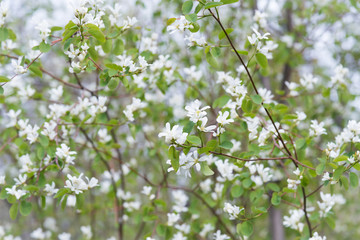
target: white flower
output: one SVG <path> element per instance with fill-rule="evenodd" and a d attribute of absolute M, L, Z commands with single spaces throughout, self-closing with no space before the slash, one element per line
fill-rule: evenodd
<path fill-rule="evenodd" d="M 101 128 L 98 132 L 98 136 L 100 141 L 104 143 L 109 142 L 111 140 L 111 136 L 107 134 L 109 133 L 108 132 L 106 128 L 102 129 Z"/>
<path fill-rule="evenodd" d="M 131 17 L 127 16 L 127 20 L 124 20 L 123 25 L 123 30 L 128 29 L 135 25 L 138 21 L 136 17 L 129 18 Z"/>
<path fill-rule="evenodd" d="M 71 63 L 71 67 L 69 67 L 69 72 L 72 73 L 80 73 L 84 72 L 84 71 L 86 67 L 87 66 L 82 67 L 80 64 L 80 62 L 72 61 Z"/>
<path fill-rule="evenodd" d="M 345 69 L 342 65 L 340 65 L 335 68 L 335 74 L 331 79 L 332 84 L 345 84 L 345 79 L 349 71 L 346 67 Z"/>
<path fill-rule="evenodd" d="M 32 97 L 35 93 L 35 89 L 34 89 L 30 86 L 28 84 L 28 86 L 20 88 L 18 92 L 18 94 L 23 101 L 26 100 L 27 100 Z"/>
<path fill-rule="evenodd" d="M 301 121 L 305 120 L 307 116 L 305 116 L 307 115 L 303 112 L 296 111 L 297 117 L 296 121 L 297 119 L 297 121 Z"/>
<path fill-rule="evenodd" d="M 299 180 L 287 179 L 288 185 L 287 187 L 290 189 L 296 190 L 298 185 L 302 182 Z"/>
<path fill-rule="evenodd" d="M 73 176 L 72 177 L 69 173 L 67 176 L 68 180 L 67 179 L 65 183 L 66 183 L 65 188 L 68 188 L 76 194 L 82 193 L 83 191 L 88 189 L 88 184 L 83 180 L 81 178 L 83 174 L 79 174 L 81 175 L 79 177 Z"/>
<path fill-rule="evenodd" d="M 79 49 L 74 49 L 74 45 L 72 44 L 71 44 L 68 50 L 69 51 L 64 52 L 69 58 L 73 59 L 78 56 L 80 52 Z"/>
<path fill-rule="evenodd" d="M 330 194 L 325 194 L 322 192 L 320 192 L 320 196 L 322 200 L 322 202 L 317 201 L 320 211 L 320 217 L 325 217 L 327 214 L 333 207 L 336 203 L 339 204 L 343 204 L 345 203 L 345 199 L 339 194 L 332 195 Z"/>
<path fill-rule="evenodd" d="M 31 238 L 36 239 L 44 240 L 47 239 L 51 236 L 51 232 L 49 231 L 44 232 L 42 228 L 37 228 L 37 229 L 33 231 L 30 235 Z"/>
<path fill-rule="evenodd" d="M 226 160 L 219 160 L 215 161 L 215 164 L 220 174 L 217 179 L 218 181 L 223 182 L 227 180 L 232 181 L 235 177 L 235 175 L 233 173 L 235 166 L 234 164 L 230 163 L 228 159 L 224 159 Z"/>
<path fill-rule="evenodd" d="M 81 230 L 82 233 L 86 239 L 91 239 L 92 237 L 92 235 L 91 226 L 81 226 L 80 230 Z"/>
<path fill-rule="evenodd" d="M 218 116 L 216 120 L 219 124 L 223 126 L 224 125 L 226 125 L 230 123 L 234 122 L 234 120 L 230 118 L 228 120 L 229 114 L 228 110 L 227 112 L 226 110 L 224 113 L 220 111 Z"/>
<path fill-rule="evenodd" d="M 206 225 L 205 223 L 200 233 L 198 234 L 202 237 L 205 238 L 208 233 L 214 230 L 214 226 L 212 224 L 208 223 Z"/>
<path fill-rule="evenodd" d="M 337 182 L 338 181 L 333 181 L 333 177 L 330 177 L 330 176 L 329 172 L 325 172 L 322 178 L 322 181 L 328 181 L 332 184 L 336 184 Z"/>
<path fill-rule="evenodd" d="M 320 235 L 319 237 L 319 235 L 316 231 L 311 238 L 308 240 L 326 240 L 327 239 L 326 236 L 321 237 Z"/>
<path fill-rule="evenodd" d="M 93 188 L 99 186 L 98 181 L 99 183 L 98 179 L 97 179 L 94 177 L 92 177 L 89 181 L 89 178 L 87 177 L 85 177 L 88 183 L 87 182 L 87 187 L 88 189 Z"/>
<path fill-rule="evenodd" d="M 181 17 L 176 19 L 171 25 L 167 27 L 167 31 L 169 31 L 171 35 L 177 31 L 178 31 L 184 32 L 186 28 L 187 29 L 188 29 L 192 27 L 191 23 L 187 20 L 186 20 L 185 16 L 181 16 Z"/>
<path fill-rule="evenodd" d="M 310 136 L 314 136 L 316 137 L 321 135 L 324 134 L 326 135 L 327 133 L 326 134 L 326 130 L 327 129 L 323 128 L 324 124 L 323 122 L 318 123 L 318 121 L 316 120 L 311 120 L 311 123 L 309 133 Z"/>
<path fill-rule="evenodd" d="M 209 118 L 205 117 L 200 119 L 201 125 L 196 127 L 198 128 L 198 129 L 203 132 L 213 132 L 215 130 L 216 126 L 217 125 L 211 125 L 206 127 L 206 126 L 208 119 Z"/>
<path fill-rule="evenodd" d="M 188 133 L 184 133 L 183 130 L 183 128 L 177 125 L 173 126 L 172 130 L 171 127 L 170 123 L 166 123 L 166 126 L 164 130 L 158 134 L 158 137 L 165 137 L 165 142 L 169 144 L 173 143 L 174 142 L 181 145 L 185 143 Z"/>
<path fill-rule="evenodd" d="M 201 118 L 205 117 L 207 113 L 204 111 L 210 108 L 211 107 L 207 106 L 201 108 L 199 107 L 203 104 L 197 99 L 196 100 L 185 107 L 186 112 L 187 110 L 187 116 L 191 119 L 189 120 L 195 123 L 197 123 Z"/>
<path fill-rule="evenodd" d="M 61 85 L 57 86 L 59 87 L 53 88 L 49 91 L 50 99 L 50 100 L 55 101 L 59 101 L 63 94 L 63 86 Z"/>
<path fill-rule="evenodd" d="M 40 31 L 40 35 L 43 41 L 45 41 L 48 36 L 49 38 L 51 31 L 50 27 L 49 29 L 49 24 L 44 20 L 38 24 L 35 28 Z"/>
<path fill-rule="evenodd" d="M 45 122 L 44 125 L 43 131 L 41 133 L 46 136 L 48 136 L 50 140 L 54 140 L 57 135 L 56 128 L 57 128 L 57 124 L 56 122 L 51 120 L 50 122 Z"/>
<path fill-rule="evenodd" d="M 126 108 L 123 112 L 130 122 L 135 120 L 133 114 L 134 112 L 138 110 L 146 107 L 147 105 L 147 103 L 146 102 L 142 102 L 141 99 L 135 98 L 133 98 L 132 101 L 132 103 L 126 106 Z"/>
<path fill-rule="evenodd" d="M 252 29 L 256 35 L 259 40 L 268 39 L 267 35 L 268 36 L 270 36 L 270 33 L 266 33 L 262 35 L 254 28 L 252 28 Z"/>
<path fill-rule="evenodd" d="M 204 37 L 195 38 L 196 34 L 192 33 L 191 33 L 183 39 L 185 39 L 185 41 L 189 41 L 188 43 L 188 47 L 196 46 L 200 46 L 203 47 L 207 45 L 207 43 Z"/>
<path fill-rule="evenodd" d="M 252 34 L 252 36 L 249 36 L 247 37 L 249 42 L 251 45 L 255 45 L 255 44 L 257 41 L 258 40 L 255 34 Z"/>
<path fill-rule="evenodd" d="M 6 190 L 8 194 L 15 196 L 18 200 L 28 192 L 20 189 L 18 190 L 16 190 L 16 185 L 15 185 L 13 186 L 11 187 L 13 188 L 8 188 L 4 189 Z"/>
<path fill-rule="evenodd" d="M 229 219 L 231 220 L 235 220 L 237 218 L 241 211 L 243 211 L 243 208 L 241 208 L 235 205 L 233 205 L 227 202 L 225 202 L 224 207 L 225 208 L 223 208 L 225 212 L 226 212 L 230 215 Z"/>
<path fill-rule="evenodd" d="M 213 238 L 215 240 L 224 240 L 231 239 L 225 234 L 221 234 L 221 232 L 222 231 L 218 230 L 214 233 Z"/>
<path fill-rule="evenodd" d="M 152 188 L 151 186 L 144 186 L 142 191 L 140 192 L 143 194 L 149 196 L 149 199 L 152 200 L 156 197 L 155 196 L 154 194 L 151 194 Z"/>
<path fill-rule="evenodd" d="M 19 175 L 18 178 L 14 178 L 14 179 L 16 186 L 25 184 L 27 179 L 27 175 L 25 174 L 23 175 Z"/>
<path fill-rule="evenodd" d="M 269 90 L 265 88 L 260 88 L 258 91 L 260 96 L 262 97 L 263 101 L 265 104 L 269 104 L 273 102 L 273 97 L 274 97 L 270 90 Z"/>
<path fill-rule="evenodd" d="M 189 199 L 187 195 L 182 191 L 181 190 L 177 190 L 172 192 L 173 202 L 176 204 L 173 206 L 173 210 L 179 213 L 182 212 L 186 212 L 188 211 L 188 207 L 187 209 L 186 205 Z"/>
<path fill-rule="evenodd" d="M 302 232 L 302 231 L 304 227 L 304 223 L 301 222 L 301 219 L 304 215 L 304 211 L 301 209 L 296 210 L 292 209 L 289 212 L 290 216 L 284 216 L 284 220 L 283 223 L 285 227 L 289 227 L 300 232 Z"/>
<path fill-rule="evenodd" d="M 69 148 L 66 144 L 62 143 L 60 148 L 56 148 L 56 156 L 60 158 L 61 159 L 65 159 L 65 163 L 68 164 L 74 164 L 74 161 L 75 157 L 71 155 L 74 155 L 78 154 L 74 151 L 70 151 L 70 146 Z"/>
<path fill-rule="evenodd" d="M 198 171 L 200 171 L 201 167 L 200 162 L 202 162 L 206 161 L 206 155 L 203 156 L 199 158 L 197 150 L 192 152 L 188 153 L 186 157 L 186 162 L 182 163 L 182 164 L 186 165 L 185 168 L 187 169 L 193 167 Z"/>
<path fill-rule="evenodd" d="M 44 190 L 46 193 L 47 191 L 47 196 L 52 196 L 52 195 L 57 193 L 58 191 L 59 190 L 55 188 L 55 184 L 53 181 L 50 186 L 50 184 L 46 184 Z"/>
<path fill-rule="evenodd" d="M 1 176 L 0 174 L 0 185 L 5 185 L 6 181 L 5 183 L 5 176 Z"/>
<path fill-rule="evenodd" d="M 262 28 L 265 28 L 267 24 L 266 18 L 268 17 L 268 14 L 261 12 L 258 10 L 256 10 L 255 13 L 254 18 L 253 16 L 254 21 L 258 22 L 259 24 Z"/>
<path fill-rule="evenodd" d="M 17 121 L 17 117 L 20 115 L 21 111 L 22 110 L 17 110 L 16 112 L 12 109 L 10 109 L 9 112 L 6 113 L 6 115 L 10 118 L 5 126 L 6 128 L 16 126 Z"/>
<path fill-rule="evenodd" d="M 19 57 L 17 61 L 15 60 L 10 61 L 12 62 L 12 65 L 14 69 L 14 72 L 17 74 L 23 74 L 27 72 L 27 68 L 25 68 L 21 65 L 21 61 L 22 62 L 24 57 Z"/>
<path fill-rule="evenodd" d="M 318 78 L 315 77 L 311 74 L 305 74 L 300 80 L 300 84 L 308 90 L 312 90 L 313 89 L 315 84 L 318 82 Z"/>
<path fill-rule="evenodd" d="M 178 232 L 173 236 L 172 240 L 187 240 L 187 237 L 183 236 L 182 232 Z"/>
<path fill-rule="evenodd" d="M 168 213 L 167 216 L 168 218 L 167 225 L 172 226 L 179 220 L 180 220 L 180 215 L 175 213 Z"/>
<path fill-rule="evenodd" d="M 291 96 L 298 96 L 299 94 L 297 90 L 298 87 L 299 89 L 299 84 L 298 84 L 294 82 L 287 82 L 289 81 L 285 82 L 285 84 L 290 91 L 289 94 Z"/>
<path fill-rule="evenodd" d="M 60 234 L 59 233 L 58 238 L 60 240 L 71 240 L 71 234 L 69 233 L 64 232 Z"/>

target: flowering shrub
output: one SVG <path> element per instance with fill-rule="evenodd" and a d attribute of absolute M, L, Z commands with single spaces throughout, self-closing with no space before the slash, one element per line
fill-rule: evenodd
<path fill-rule="evenodd" d="M 171 239 L 175 240 L 198 239 L 300 239 L 323 240 L 332 235 L 336 239 L 358 239 L 357 203 L 358 173 L 360 169 L 360 139 L 358 71 L 360 33 L 356 24 L 360 3 L 350 0 L 295 1 L 181 0 L 124 1 L 88 0 L 53 1 L 43 0 L 33 3 L 21 0 L 0 2 L 0 41 L 1 45 L 0 96 L 1 108 L 0 183 L 1 212 L 0 239 L 108 239 Z M 33 22 L 26 24 L 24 20 L 31 18 Z"/>

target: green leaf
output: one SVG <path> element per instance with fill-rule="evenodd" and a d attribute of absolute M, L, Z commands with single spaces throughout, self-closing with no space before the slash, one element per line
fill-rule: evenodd
<path fill-rule="evenodd" d="M 336 225 L 335 223 L 335 219 L 333 217 L 329 216 L 328 215 L 325 219 L 326 223 L 330 226 L 330 228 L 334 229 Z"/>
<path fill-rule="evenodd" d="M 105 53 L 109 53 L 111 51 L 112 47 L 112 39 L 108 39 L 108 41 L 107 39 L 103 45 L 102 43 L 102 48 Z"/>
<path fill-rule="evenodd" d="M 37 76 L 42 77 L 42 72 L 39 67 L 40 66 L 35 66 L 33 63 L 29 68 L 31 72 Z"/>
<path fill-rule="evenodd" d="M 227 104 L 231 98 L 229 95 L 224 95 L 216 99 L 213 103 L 213 108 L 219 107 L 220 108 L 221 108 Z"/>
<path fill-rule="evenodd" d="M 339 162 L 348 160 L 348 156 L 342 155 L 339 156 L 334 159 L 334 162 Z"/>
<path fill-rule="evenodd" d="M 45 196 L 41 196 L 41 207 L 44 208 L 46 207 L 46 197 Z"/>
<path fill-rule="evenodd" d="M 103 43 L 104 43 L 106 39 L 105 38 L 104 34 L 102 32 L 96 25 L 92 24 L 86 24 L 86 26 L 88 29 L 89 34 L 91 34 L 98 42 Z"/>
<path fill-rule="evenodd" d="M 187 142 L 188 141 L 193 144 L 197 145 L 201 145 L 201 139 L 198 137 L 193 135 L 189 135 L 187 138 Z"/>
<path fill-rule="evenodd" d="M 279 192 L 281 190 L 279 186 L 277 184 L 273 183 L 268 183 L 266 186 L 270 189 L 275 192 Z"/>
<path fill-rule="evenodd" d="M 256 53 L 255 56 L 256 61 L 262 68 L 266 68 L 268 65 L 268 61 L 265 55 L 261 53 Z"/>
<path fill-rule="evenodd" d="M 224 4 L 223 5 L 235 3 L 239 2 L 239 0 L 222 0 L 220 1 Z"/>
<path fill-rule="evenodd" d="M 320 175 L 324 172 L 326 164 L 324 163 L 319 164 L 316 168 L 316 171 L 317 175 Z"/>
<path fill-rule="evenodd" d="M 241 223 L 240 228 L 240 232 L 245 236 L 250 236 L 253 232 L 253 225 L 248 221 Z"/>
<path fill-rule="evenodd" d="M 243 187 L 239 185 L 236 185 L 232 187 L 231 190 L 231 195 L 233 198 L 237 198 L 241 196 L 244 192 L 244 188 Z"/>
<path fill-rule="evenodd" d="M 59 190 L 54 197 L 55 198 L 59 198 L 66 194 L 67 193 L 68 193 L 71 191 L 67 188 L 63 188 Z"/>
<path fill-rule="evenodd" d="M 4 90 L 2 86 L 0 86 L 0 94 L 2 95 L 4 92 Z"/>
<path fill-rule="evenodd" d="M 238 53 L 242 55 L 248 55 L 248 51 L 242 50 L 237 50 Z"/>
<path fill-rule="evenodd" d="M 207 9 L 213 8 L 216 7 L 223 5 L 223 3 L 221 2 L 209 2 L 205 4 L 204 8 Z"/>
<path fill-rule="evenodd" d="M 63 34 L 63 38 L 62 42 L 64 42 L 71 37 L 72 37 L 72 35 L 78 31 L 78 28 L 74 28 L 72 29 L 66 29 Z"/>
<path fill-rule="evenodd" d="M 45 177 L 44 172 L 41 172 L 39 176 L 38 182 L 38 186 L 40 187 L 44 187 L 46 183 L 46 181 Z"/>
<path fill-rule="evenodd" d="M 201 172 L 206 176 L 210 176 L 214 174 L 214 172 L 210 168 L 207 163 L 208 162 L 202 162 L 200 163 L 201 167 Z"/>
<path fill-rule="evenodd" d="M 223 31 L 219 33 L 218 36 L 219 40 L 223 40 L 221 39 L 225 38 L 226 35 L 224 31 Z M 228 35 L 234 31 L 234 29 L 233 28 L 229 28 L 225 30 Z"/>
<path fill-rule="evenodd" d="M 121 39 L 117 39 L 115 42 L 113 51 L 114 55 L 121 55 L 123 53 L 124 49 L 124 43 Z"/>
<path fill-rule="evenodd" d="M 256 94 L 257 95 L 251 95 L 251 98 L 254 103 L 259 105 L 260 104 L 262 103 L 262 97 L 261 96 Z"/>
<path fill-rule="evenodd" d="M 19 203 L 17 202 L 15 203 L 11 206 L 9 210 L 9 214 L 11 219 L 14 220 L 16 219 L 18 213 Z"/>
<path fill-rule="evenodd" d="M 241 105 L 242 110 L 246 113 L 250 113 L 252 110 L 252 101 L 250 100 L 244 99 L 242 103 L 242 107 Z"/>
<path fill-rule="evenodd" d="M 51 45 L 46 43 L 43 41 L 42 41 L 39 46 L 39 50 L 43 53 L 45 53 L 49 51 L 50 51 L 51 47 Z"/>
<path fill-rule="evenodd" d="M 31 202 L 23 201 L 21 201 L 20 207 L 20 211 L 21 215 L 26 216 L 27 216 L 31 213 L 32 209 L 32 205 Z"/>
<path fill-rule="evenodd" d="M 10 79 L 4 76 L 0 76 L 0 82 L 9 82 L 10 80 Z"/>
<path fill-rule="evenodd" d="M 9 32 L 7 28 L 0 28 L 0 41 L 3 41 L 7 39 L 9 35 Z"/>
<path fill-rule="evenodd" d="M 220 48 L 219 47 L 215 47 L 211 49 L 210 52 L 212 56 L 216 58 L 220 56 L 221 52 Z"/>
<path fill-rule="evenodd" d="M 206 59 L 207 61 L 212 67 L 217 69 L 219 66 L 217 61 L 210 52 L 207 52 L 206 55 Z"/>
<path fill-rule="evenodd" d="M 190 134 L 190 133 L 192 130 L 195 124 L 194 122 L 190 121 L 185 125 L 185 128 L 184 126 L 183 131 L 189 134 Z"/>
<path fill-rule="evenodd" d="M 244 187 L 245 188 L 247 189 L 250 188 L 253 182 L 248 178 L 244 180 L 243 179 L 242 184 Z"/>
<path fill-rule="evenodd" d="M 335 181 L 338 180 L 345 170 L 346 170 L 344 166 L 340 166 L 334 171 L 333 178 Z"/>
<path fill-rule="evenodd" d="M 277 195 L 279 194 L 275 192 L 275 193 L 272 194 L 271 203 L 275 206 L 279 205 L 281 202 L 281 196 Z"/>
<path fill-rule="evenodd" d="M 62 210 L 64 210 L 66 206 L 69 195 L 65 195 L 62 200 L 61 202 L 61 206 Z"/>
<path fill-rule="evenodd" d="M 54 26 L 52 27 L 51 28 L 52 33 L 53 32 L 62 30 L 63 28 L 59 26 Z"/>
<path fill-rule="evenodd" d="M 39 136 L 39 140 L 40 144 L 44 147 L 47 147 L 49 145 L 49 141 L 48 137 L 45 136 L 41 134 Z"/>
<path fill-rule="evenodd" d="M 179 168 L 179 154 L 176 150 L 174 146 L 171 146 L 169 150 L 169 151 L 168 155 L 171 161 L 171 164 L 174 169 L 175 172 L 177 172 Z"/>
<path fill-rule="evenodd" d="M 111 79 L 108 84 L 108 88 L 111 90 L 115 90 L 118 86 L 120 82 L 120 79 L 116 77 L 115 77 L 111 78 Z"/>
<path fill-rule="evenodd" d="M 218 140 L 217 142 L 214 138 L 213 140 L 211 140 L 206 143 L 206 147 L 209 148 L 209 151 L 214 151 L 218 145 Z"/>
<path fill-rule="evenodd" d="M 295 143 L 297 149 L 302 149 L 306 144 L 306 140 L 302 138 L 303 139 L 297 139 Z"/>
<path fill-rule="evenodd" d="M 76 207 L 77 209 L 81 209 L 83 206 L 85 201 L 84 194 L 77 194 L 76 197 Z"/>
<path fill-rule="evenodd" d="M 184 15 L 189 14 L 193 7 L 193 1 L 191 0 L 187 1 L 185 1 L 182 6 L 182 11 Z"/>
<path fill-rule="evenodd" d="M 355 188 L 358 187 L 359 183 L 358 177 L 356 173 L 352 172 L 350 172 L 349 175 L 350 183 L 351 187 Z"/>
<path fill-rule="evenodd" d="M 119 71 L 122 71 L 124 69 L 120 66 L 112 63 L 107 63 L 109 64 L 105 64 L 105 66 L 111 69 Z"/>
<path fill-rule="evenodd" d="M 227 149 L 231 149 L 233 147 L 233 143 L 229 141 L 223 141 L 219 146 L 222 148 Z"/>
<path fill-rule="evenodd" d="M 349 182 L 348 178 L 344 176 L 340 176 L 340 182 L 343 187 L 344 185 L 344 187 L 347 191 L 349 187 Z"/>

